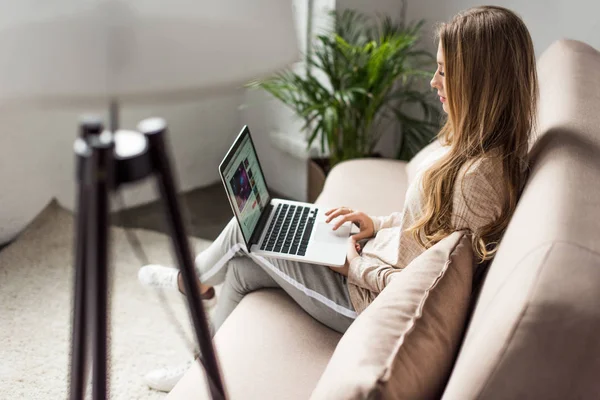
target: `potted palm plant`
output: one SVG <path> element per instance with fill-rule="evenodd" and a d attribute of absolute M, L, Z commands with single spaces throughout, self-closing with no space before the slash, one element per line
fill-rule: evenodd
<path fill-rule="evenodd" d="M 250 83 L 251 87 L 262 88 L 281 101 L 303 120 L 308 146 L 319 143 L 322 154 L 329 155 L 325 159 L 315 160 L 324 171 L 323 176 L 336 164 L 349 159 L 373 156 L 376 146 L 384 133 L 383 124 L 393 122 L 398 124 L 399 143 L 396 153 L 397 158 L 407 161 L 431 140 L 439 128 L 439 109 L 435 103 L 433 94 L 425 84 L 431 76 L 435 63 L 433 55 L 418 48 L 419 34 L 424 21 L 409 24 L 397 23 L 388 17 L 377 17 L 374 21 L 363 14 L 352 10 L 346 10 L 340 13 L 333 13 L 334 22 L 332 31 L 317 35 L 312 50 L 304 57 L 307 65 L 306 73 L 298 73 L 291 70 L 286 70 L 266 79 Z"/>

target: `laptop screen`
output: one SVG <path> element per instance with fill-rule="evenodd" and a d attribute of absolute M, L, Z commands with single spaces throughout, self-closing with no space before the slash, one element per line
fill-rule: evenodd
<path fill-rule="evenodd" d="M 263 210 L 271 201 L 266 184 L 248 128 L 244 127 L 220 166 L 221 175 L 233 208 L 240 223 L 245 240 L 249 242 Z"/>

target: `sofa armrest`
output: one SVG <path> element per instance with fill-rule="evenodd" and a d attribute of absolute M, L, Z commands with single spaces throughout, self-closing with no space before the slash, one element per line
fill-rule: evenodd
<path fill-rule="evenodd" d="M 405 195 L 408 185 L 408 180 L 406 170 L 406 162 L 396 160 L 379 158 L 371 158 L 367 159 L 358 159 L 346 161 L 338 164 L 331 170 L 327 178 L 322 193 L 314 203 L 327 206 L 347 206 L 364 212 L 371 215 L 388 215 L 393 212 L 402 210 Z"/>

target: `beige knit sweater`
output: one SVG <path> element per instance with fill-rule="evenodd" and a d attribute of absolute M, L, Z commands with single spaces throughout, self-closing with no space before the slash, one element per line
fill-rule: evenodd
<path fill-rule="evenodd" d="M 353 259 L 349 266 L 348 283 L 350 298 L 356 311 L 360 314 L 385 287 L 392 275 L 399 272 L 426 249 L 417 242 L 410 233 L 404 231 L 408 228 L 420 217 L 423 205 L 421 188 L 423 172 L 448 151 L 449 147 L 441 147 L 428 156 L 419 166 L 414 179 L 407 190 L 403 210 L 384 217 L 372 217 L 376 235 L 365 244 L 361 256 Z M 454 187 L 452 223 L 456 230 L 468 229 L 472 231 L 489 223 L 500 216 L 507 194 L 507 188 L 502 175 L 503 167 L 500 157 L 488 157 L 479 160 L 470 166 L 465 166 L 459 173 Z"/>

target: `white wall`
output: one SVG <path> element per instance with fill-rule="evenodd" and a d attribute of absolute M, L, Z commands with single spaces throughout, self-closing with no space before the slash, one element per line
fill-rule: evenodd
<path fill-rule="evenodd" d="M 265 177 L 266 182 L 272 190 L 286 197 L 298 200 L 305 200 L 307 188 L 307 165 L 305 160 L 294 157 L 276 147 L 270 137 L 273 132 L 288 133 L 292 135 L 299 133 L 303 124 L 288 108 L 261 90 L 247 90 L 243 98 L 244 106 L 240 114 L 241 121 L 250 128 Z M 308 10 L 306 0 L 294 0 L 297 33 L 299 37 L 299 46 L 304 53 L 306 49 L 306 34 Z M 316 30 L 327 25 L 326 12 L 334 7 L 335 0 L 314 0 L 313 15 L 313 25 Z M 296 67 L 298 72 L 304 67 L 300 62 Z"/>
<path fill-rule="evenodd" d="M 410 1 L 407 14 L 409 18 L 416 19 L 425 18 L 430 29 L 434 23 L 448 20 L 459 11 L 475 6 L 485 4 L 496 5 L 506 7 L 516 12 L 522 17 L 530 32 L 538 56 L 552 43 L 561 38 L 567 38 L 581 40 L 600 50 L 600 2 L 593 0 L 491 0 L 484 3 L 470 0 L 421 0 L 417 1 Z M 429 44 L 433 50 L 433 35 L 429 34 Z"/>
<path fill-rule="evenodd" d="M 365 13 L 373 15 L 388 15 L 394 18 L 396 18 L 400 16 L 402 2 L 399 0 L 377 0 L 373 1 L 361 0 L 337 0 L 336 2 L 337 8 L 341 10 L 346 9 L 353 9 Z M 410 3 L 409 6 L 418 1 L 413 0 L 406 0 Z"/>
<path fill-rule="evenodd" d="M 73 142 L 77 134 L 78 116 L 90 110 L 71 110 L 41 110 L 26 112 L 0 112 L 0 244 L 9 241 L 55 196 L 62 205 L 73 208 L 75 188 Z M 158 106 L 126 107 L 122 110 L 121 123 L 123 128 L 134 128 L 139 120 L 151 116 L 162 116 L 169 122 L 171 150 L 177 171 L 181 190 L 204 186 L 219 181 L 217 167 L 240 127 L 238 108 L 241 101 L 241 94 L 228 94 L 194 102 Z M 156 197 L 151 181 L 126 191 L 126 201 L 130 205 L 148 202 Z"/>

